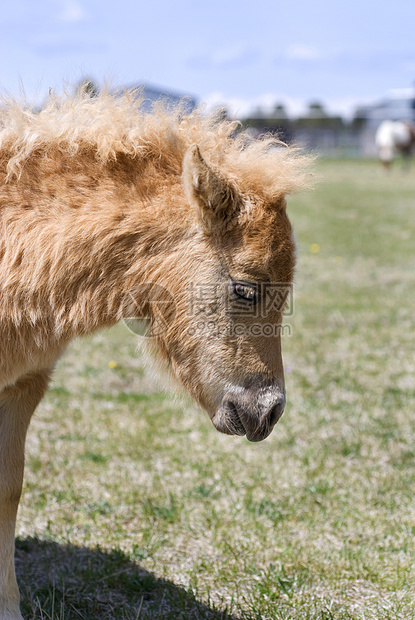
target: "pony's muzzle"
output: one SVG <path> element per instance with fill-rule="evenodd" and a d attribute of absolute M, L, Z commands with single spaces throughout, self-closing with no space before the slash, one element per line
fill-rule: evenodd
<path fill-rule="evenodd" d="M 212 420 L 218 431 L 233 435 L 246 435 L 247 439 L 252 442 L 262 441 L 270 434 L 273 428 L 282 415 L 285 407 L 285 391 L 278 387 L 272 386 L 258 389 L 250 388 L 229 390 L 224 396 L 219 409 Z"/>

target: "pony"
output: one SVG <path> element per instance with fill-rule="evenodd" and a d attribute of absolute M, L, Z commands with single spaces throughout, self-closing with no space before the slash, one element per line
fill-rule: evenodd
<path fill-rule="evenodd" d="M 384 167 L 389 170 L 394 157 L 397 153 L 402 154 L 406 160 L 408 160 L 415 145 L 415 128 L 411 123 L 404 121 L 393 121 L 385 120 L 379 126 L 375 135 L 375 142 L 379 157 Z"/>
<path fill-rule="evenodd" d="M 156 105 L 150 114 L 143 109 L 135 94 L 113 95 L 106 89 L 93 98 L 82 92 L 75 96 L 51 94 L 40 112 L 9 98 L 0 109 L 0 620 L 21 620 L 18 589 L 14 568 L 14 532 L 23 479 L 25 438 L 32 414 L 46 391 L 56 363 L 72 339 L 131 318 L 148 318 L 152 346 L 181 386 L 207 411 L 217 431 L 259 441 L 267 437 L 284 411 L 285 393 L 279 326 L 295 266 L 295 242 L 286 209 L 286 195 L 309 184 L 309 157 L 268 137 L 256 142 L 238 130 L 238 123 L 195 111 L 190 114 Z"/>

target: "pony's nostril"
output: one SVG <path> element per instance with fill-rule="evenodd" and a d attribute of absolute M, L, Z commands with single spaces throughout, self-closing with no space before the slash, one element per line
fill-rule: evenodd
<path fill-rule="evenodd" d="M 237 404 L 231 399 L 227 399 L 224 404 L 228 415 L 228 428 L 233 434 L 240 435 L 246 435 L 246 430 L 245 426 L 243 423 L 242 417 L 239 412 Z"/>
<path fill-rule="evenodd" d="M 279 419 L 282 415 L 284 411 L 285 405 L 285 399 L 280 399 L 278 402 L 273 405 L 267 415 L 268 421 L 271 427 L 274 426 Z"/>

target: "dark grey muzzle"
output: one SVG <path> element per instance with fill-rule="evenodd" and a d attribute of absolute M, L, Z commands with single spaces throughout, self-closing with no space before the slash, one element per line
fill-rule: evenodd
<path fill-rule="evenodd" d="M 250 442 L 257 442 L 263 440 L 270 434 L 276 423 L 282 415 L 285 407 L 285 392 L 281 388 L 274 386 L 257 388 L 238 388 L 228 391 L 223 398 L 220 408 L 214 417 L 213 422 L 217 430 L 228 434 L 245 435 Z"/>

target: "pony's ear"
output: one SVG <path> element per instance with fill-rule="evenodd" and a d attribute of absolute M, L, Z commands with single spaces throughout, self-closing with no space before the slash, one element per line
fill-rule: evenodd
<path fill-rule="evenodd" d="M 236 190 L 224 176 L 209 166 L 203 158 L 197 145 L 193 145 L 186 153 L 183 162 L 183 170 L 182 179 L 188 201 L 196 206 L 201 224 L 206 232 L 222 231 L 228 229 L 240 205 L 240 199 Z"/>

